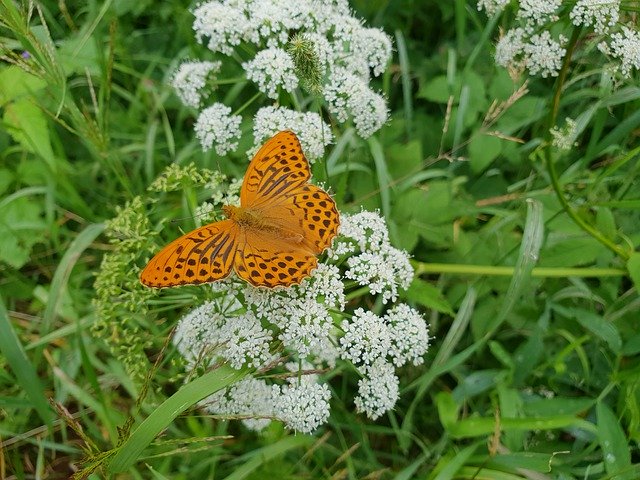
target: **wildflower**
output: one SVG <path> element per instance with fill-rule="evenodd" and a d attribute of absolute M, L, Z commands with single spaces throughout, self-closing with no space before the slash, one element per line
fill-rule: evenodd
<path fill-rule="evenodd" d="M 206 61 L 202 62 L 183 62 L 175 73 L 172 81 L 172 85 L 181 101 L 186 105 L 198 108 L 201 103 L 201 93 L 205 86 L 208 78 L 212 73 L 216 73 L 220 70 L 221 62 L 215 62 Z"/>
<path fill-rule="evenodd" d="M 619 14 L 620 0 L 578 0 L 570 12 L 570 18 L 574 25 L 593 26 L 596 33 L 603 34 L 607 32 L 610 28 L 615 26 L 619 18 Z"/>
<path fill-rule="evenodd" d="M 341 358 L 348 360 L 356 366 L 361 365 L 367 366 L 373 364 L 378 358 L 385 358 L 391 347 L 391 336 L 388 328 L 383 319 L 371 312 L 359 308 L 355 311 L 352 320 L 345 320 L 340 324 L 344 334 L 340 339 L 340 354 Z"/>
<path fill-rule="evenodd" d="M 270 417 L 274 417 L 275 406 L 274 389 L 263 380 L 250 377 L 246 377 L 238 382 L 203 399 L 199 405 L 209 412 L 216 415 L 243 416 L 252 416 L 242 420 L 243 424 L 251 430 L 259 431 L 265 428 L 271 421 Z"/>
<path fill-rule="evenodd" d="M 289 129 L 293 131 L 298 137 L 305 155 L 311 163 L 323 156 L 325 147 L 331 143 L 333 139 L 330 126 L 324 123 L 320 115 L 314 112 L 299 112 L 282 107 L 269 106 L 259 109 L 254 118 L 254 137 L 256 145 L 260 145 L 265 139 L 270 137 L 279 131 Z"/>
<path fill-rule="evenodd" d="M 288 428 L 304 433 L 309 433 L 313 431 L 319 426 L 326 422 L 329 416 L 329 401 L 331 393 L 327 385 L 309 382 L 303 382 L 274 387 L 274 395 L 277 399 L 274 410 L 275 416 L 284 421 Z"/>
<path fill-rule="evenodd" d="M 193 28 L 196 34 L 196 38 L 198 42 L 203 43 L 203 37 L 209 37 L 208 48 L 214 52 L 220 52 L 230 56 L 233 52 L 233 47 L 239 45 L 245 34 L 245 30 L 247 25 L 247 19 L 243 12 L 235 7 L 217 2 L 210 2 L 202 4 L 194 10 L 194 21 Z"/>
<path fill-rule="evenodd" d="M 223 104 L 219 103 L 214 103 L 213 105 L 203 110 L 198 117 L 195 128 L 196 135 L 205 151 L 210 149 L 215 145 L 216 153 L 221 156 L 237 148 L 240 135 L 240 128 L 241 117 L 238 115 L 231 115 L 231 109 Z"/>
<path fill-rule="evenodd" d="M 355 398 L 354 403 L 358 412 L 364 412 L 370 418 L 374 420 L 393 408 L 399 396 L 399 380 L 394 371 L 393 366 L 382 359 L 378 359 L 374 364 L 364 370 L 365 377 L 358 382 L 358 396 Z"/>
<path fill-rule="evenodd" d="M 292 92 L 298 85 L 298 78 L 295 73 L 295 66 L 291 57 L 285 50 L 275 47 L 271 47 L 257 53 L 253 60 L 243 63 L 243 67 L 246 73 L 248 79 L 257 83 L 259 90 L 270 98 L 278 99 L 278 88 L 282 87 L 285 91 Z"/>
<path fill-rule="evenodd" d="M 324 91 L 325 98 L 329 104 L 329 109 L 337 118 L 341 122 L 345 122 L 349 117 L 353 117 L 357 132 L 362 138 L 367 138 L 380 128 L 386 121 L 388 113 L 384 98 L 372 91 L 362 79 L 343 68 L 335 70 L 329 82 Z"/>
<path fill-rule="evenodd" d="M 531 24 L 541 25 L 550 21 L 558 21 L 558 16 L 554 14 L 561 4 L 561 0 L 520 0 L 520 8 L 518 12 L 518 16 L 524 19 Z"/>
<path fill-rule="evenodd" d="M 625 25 L 622 29 L 622 33 L 618 32 L 611 35 L 609 43 L 604 42 L 600 43 L 598 47 L 602 52 L 620 60 L 621 64 L 617 68 L 624 77 L 630 77 L 632 67 L 640 71 L 640 34 Z"/>
<path fill-rule="evenodd" d="M 568 39 L 562 35 L 559 36 L 559 41 L 556 41 L 551 38 L 549 31 L 545 31 L 540 34 L 531 35 L 530 43 L 525 44 L 523 49 L 526 67 L 532 75 L 540 74 L 544 78 L 551 76 L 557 76 L 562 64 L 562 59 L 566 53 L 566 49 L 561 46 L 566 43 Z"/>
<path fill-rule="evenodd" d="M 384 320 L 389 329 L 391 341 L 391 346 L 389 351 L 389 355 L 392 359 L 394 365 L 398 367 L 403 365 L 407 362 L 411 362 L 415 365 L 419 365 L 423 363 L 423 357 L 427 350 L 429 345 L 429 338 L 427 325 L 419 312 L 405 304 L 398 304 L 388 311 L 385 316 Z"/>
<path fill-rule="evenodd" d="M 330 257 L 337 258 L 346 254 L 360 252 L 347 258 L 346 263 L 348 267 L 345 276 L 363 286 L 368 286 L 372 294 L 382 294 L 383 303 L 396 300 L 399 288 L 406 289 L 412 281 L 414 272 L 406 252 L 397 249 L 391 245 L 384 221 L 376 212 L 363 212 L 352 216 L 344 215 L 341 218 L 340 237 L 329 252 Z"/>
<path fill-rule="evenodd" d="M 509 3 L 510 0 L 478 0 L 477 7 L 478 11 L 481 11 L 483 8 L 487 13 L 488 15 L 492 15 L 503 10 L 505 6 Z"/>
<path fill-rule="evenodd" d="M 577 127 L 576 121 L 570 118 L 566 118 L 565 125 L 562 129 L 555 127 L 550 132 L 553 138 L 552 142 L 555 147 L 561 150 L 570 150 L 576 145 Z"/>
<path fill-rule="evenodd" d="M 523 38 L 525 34 L 525 30 L 519 27 L 508 30 L 506 34 L 501 37 L 496 46 L 495 59 L 497 64 L 504 67 L 516 64 L 516 58 L 520 56 L 524 49 L 525 43 Z"/>

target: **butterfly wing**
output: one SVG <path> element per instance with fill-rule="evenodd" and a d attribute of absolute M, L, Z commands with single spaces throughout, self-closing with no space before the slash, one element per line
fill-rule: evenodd
<path fill-rule="evenodd" d="M 282 131 L 267 141 L 253 158 L 246 172 L 240 193 L 241 205 L 245 207 L 258 207 L 297 188 L 309 180 L 310 176 L 309 164 L 303 153 L 299 140 L 292 131 Z"/>
<path fill-rule="evenodd" d="M 308 276 L 317 265 L 317 260 L 314 254 L 294 240 L 288 240 L 254 229 L 245 229 L 240 235 L 237 254 L 235 258 L 234 269 L 239 277 L 256 287 L 263 287 L 288 286 L 299 283 Z"/>
<path fill-rule="evenodd" d="M 319 187 L 306 183 L 264 206 L 260 211 L 262 218 L 268 223 L 278 226 L 285 235 L 290 231 L 292 237 L 299 233 L 302 237 L 302 244 L 312 253 L 319 254 L 329 247 L 338 230 L 339 224 L 339 215 L 335 202 L 330 195 Z"/>
<path fill-rule="evenodd" d="M 175 240 L 156 254 L 143 270 L 139 278 L 143 284 L 150 287 L 166 287 L 189 284 L 198 284 L 210 282 L 224 278 L 230 273 L 236 252 L 239 229 L 238 225 L 231 220 L 224 220 L 207 225 L 190 232 Z"/>

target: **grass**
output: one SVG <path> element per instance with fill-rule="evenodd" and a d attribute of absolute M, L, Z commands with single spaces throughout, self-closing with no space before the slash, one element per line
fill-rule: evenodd
<path fill-rule="evenodd" d="M 639 271 L 640 217 L 638 139 L 640 92 L 637 83 L 611 90 L 600 66 L 579 55 L 564 65 L 559 79 L 513 79 L 492 61 L 492 44 L 505 17 L 484 18 L 472 2 L 354 2 L 363 18 L 394 36 L 396 55 L 390 68 L 377 85 L 388 97 L 391 119 L 377 135 L 361 142 L 350 128 L 340 134 L 316 175 L 325 176 L 343 210 L 379 209 L 388 221 L 394 244 L 411 252 L 419 277 L 403 298 L 425 311 L 434 339 L 423 366 L 402 369 L 400 399 L 393 412 L 375 422 L 355 413 L 353 401 L 357 380 L 342 367 L 327 377 L 333 393 L 331 422 L 313 436 L 289 433 L 277 422 L 258 435 L 242 428 L 239 421 L 214 418 L 191 406 L 231 373 L 218 369 L 186 385 L 174 347 L 166 342 L 178 317 L 202 298 L 202 289 L 177 289 L 158 299 L 139 293 L 108 305 L 95 303 L 96 290 L 114 287 L 110 282 L 94 284 L 106 253 L 139 263 L 171 233 L 155 234 L 165 226 L 174 233 L 194 226 L 193 210 L 202 198 L 200 184 L 149 197 L 146 188 L 171 163 L 241 175 L 243 167 L 200 151 L 193 134 L 194 115 L 173 94 L 166 82 L 181 59 L 204 55 L 192 36 L 187 2 L 95 3 L 44 1 L 30 10 L 26 4 L 0 0 L 0 48 L 5 61 L 0 64 L 0 363 L 0 479 L 67 478 L 83 467 L 90 478 L 488 478 L 497 479 L 548 478 L 587 479 L 640 477 Z M 569 115 L 581 125 L 576 148 L 562 155 L 544 144 L 550 127 Z M 107 237 L 104 226 L 126 205 L 140 219 L 134 236 Z M 248 109 L 253 95 L 246 83 L 233 82 L 216 90 L 218 98 Z M 352 292 L 350 302 L 374 301 L 365 289 Z M 117 328 L 100 318 L 108 309 L 113 318 L 128 317 Z"/>

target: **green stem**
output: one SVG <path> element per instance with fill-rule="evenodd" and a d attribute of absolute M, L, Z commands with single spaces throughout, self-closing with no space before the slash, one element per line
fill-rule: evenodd
<path fill-rule="evenodd" d="M 413 264 L 416 269 L 416 275 L 429 273 L 467 275 L 498 276 L 513 276 L 516 267 L 483 265 L 455 264 L 427 263 L 414 261 Z M 628 273 L 624 269 L 608 268 L 576 268 L 554 267 L 538 267 L 532 269 L 531 276 L 534 277 L 560 278 L 565 277 L 603 277 L 624 276 Z"/>
<path fill-rule="evenodd" d="M 233 115 L 240 115 L 242 112 L 244 110 L 249 106 L 263 94 L 260 92 L 258 92 L 253 96 L 233 113 Z"/>
<path fill-rule="evenodd" d="M 552 155 L 551 129 L 553 128 L 556 122 L 559 109 L 562 90 L 568 74 L 572 56 L 578 41 L 581 30 L 580 26 L 574 30 L 563 61 L 563 64 L 556 83 L 552 106 L 548 119 L 545 137 L 546 143 L 544 150 L 544 158 L 552 186 L 557 197 L 565 211 L 574 222 L 587 233 L 624 260 L 629 259 L 629 253 L 581 218 L 577 211 L 573 209 L 564 195 Z"/>

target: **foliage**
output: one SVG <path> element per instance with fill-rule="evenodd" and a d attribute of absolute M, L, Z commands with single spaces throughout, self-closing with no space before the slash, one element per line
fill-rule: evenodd
<path fill-rule="evenodd" d="M 330 185 L 343 212 L 379 209 L 389 225 L 392 244 L 411 252 L 419 277 L 400 298 L 427 312 L 434 340 L 423 365 L 402 369 L 400 398 L 394 410 L 374 422 L 354 412 L 355 378 L 328 379 L 333 396 L 330 422 L 314 435 L 294 435 L 275 422 L 259 434 L 191 409 L 180 415 L 175 402 L 205 394 L 180 391 L 182 368 L 175 347 L 165 344 L 179 316 L 190 310 L 203 291 L 195 287 L 172 290 L 159 297 L 137 285 L 137 273 L 152 251 L 198 222 L 197 206 L 224 182 L 212 170 L 236 178 L 244 172 L 246 157 L 201 150 L 194 134 L 195 110 L 182 105 L 169 84 L 181 60 L 203 57 L 190 29 L 193 18 L 186 2 L 0 2 L 0 195 L 0 297 L 7 313 L 0 307 L 2 478 L 69 478 L 76 469 L 95 466 L 107 456 L 142 450 L 158 431 L 166 430 L 128 470 L 136 478 L 310 477 L 447 478 L 636 478 L 640 475 L 639 286 L 640 201 L 638 197 L 640 100 L 637 69 L 624 81 L 593 56 L 583 35 L 566 39 L 577 47 L 564 77 L 524 77 L 496 65 L 493 57 L 500 30 L 512 27 L 510 14 L 487 17 L 474 2 L 356 1 L 351 4 L 370 26 L 381 27 L 395 39 L 392 65 L 373 83 L 387 99 L 391 117 L 374 136 L 362 141 L 347 127 L 324 158 L 315 161 L 314 173 Z M 243 84 L 230 83 L 212 89 L 213 100 L 242 106 L 252 97 Z M 572 134 L 567 151 L 552 145 L 551 130 Z M 146 190 L 170 164 L 162 185 Z M 356 304 L 366 298 L 358 290 L 348 300 Z M 382 299 L 365 306 L 381 312 Z M 635 5 L 624 11 L 632 20 Z M 250 146 L 243 135 L 240 151 Z"/>

